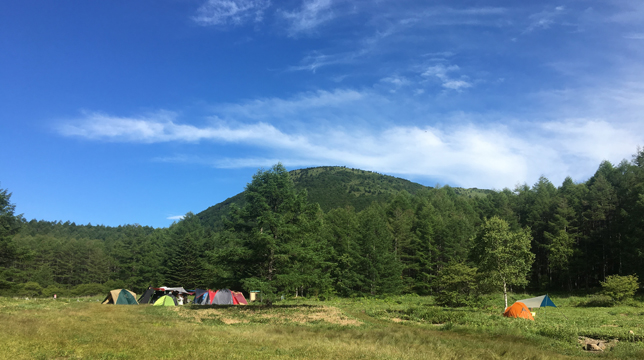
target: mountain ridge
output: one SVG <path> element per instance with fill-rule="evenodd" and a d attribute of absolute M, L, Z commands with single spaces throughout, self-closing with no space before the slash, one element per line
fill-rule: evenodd
<path fill-rule="evenodd" d="M 365 208 L 374 201 L 385 202 L 401 191 L 406 191 L 413 195 L 424 189 L 432 189 L 432 187 L 416 183 L 409 180 L 365 170 L 350 168 L 343 166 L 321 166 L 288 171 L 290 176 L 297 190 L 307 190 L 309 201 L 318 203 L 323 211 L 327 212 L 335 208 L 351 206 L 358 212 Z M 234 196 L 207 208 L 196 215 L 204 225 L 218 230 L 222 228 L 223 224 L 221 217 L 227 215 L 231 205 L 235 203 L 242 207 L 245 202 L 244 191 Z M 452 188 L 457 195 L 473 197 L 474 196 L 485 196 L 494 190 L 476 189 Z"/>

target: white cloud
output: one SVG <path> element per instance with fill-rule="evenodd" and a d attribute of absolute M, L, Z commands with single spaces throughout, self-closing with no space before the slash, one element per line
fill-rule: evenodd
<path fill-rule="evenodd" d="M 262 21 L 264 11 L 271 5 L 270 0 L 209 0 L 201 5 L 197 11 L 197 15 L 193 17 L 194 21 L 201 25 L 207 26 L 212 25 L 239 25 L 245 22 L 250 21 L 258 22 Z"/>
<path fill-rule="evenodd" d="M 322 24 L 336 17 L 331 9 L 332 1 L 330 0 L 304 0 L 300 9 L 296 11 L 282 11 L 281 14 L 290 24 L 289 29 L 289 36 L 296 36 L 302 33 L 309 33 Z"/>
<path fill-rule="evenodd" d="M 422 76 L 427 77 L 435 77 L 441 80 L 443 87 L 447 89 L 459 91 L 466 88 L 472 87 L 471 83 L 462 79 L 454 79 L 449 76 L 448 77 L 448 73 L 458 71 L 460 68 L 456 65 L 452 65 L 446 66 L 442 64 L 432 66 L 428 67 L 422 74 Z"/>
<path fill-rule="evenodd" d="M 558 6 L 551 10 L 546 10 L 529 16 L 530 24 L 523 33 L 528 33 L 540 29 L 547 29 L 554 24 L 556 19 L 565 13 L 565 6 Z"/>
<path fill-rule="evenodd" d="M 165 219 L 172 220 L 181 220 L 186 216 L 182 215 L 178 215 L 176 216 L 169 216 Z"/>

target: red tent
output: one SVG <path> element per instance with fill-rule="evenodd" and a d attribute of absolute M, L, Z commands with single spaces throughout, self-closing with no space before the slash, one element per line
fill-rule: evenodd
<path fill-rule="evenodd" d="M 246 305 L 248 304 L 244 296 L 241 292 L 238 292 L 232 291 L 233 297 L 233 304 L 236 305 Z"/>

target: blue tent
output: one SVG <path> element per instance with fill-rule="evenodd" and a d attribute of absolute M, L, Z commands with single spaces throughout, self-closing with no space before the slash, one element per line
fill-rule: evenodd
<path fill-rule="evenodd" d="M 549 297 L 548 295 L 544 295 L 536 297 L 520 300 L 517 301 L 523 303 L 529 308 L 537 308 L 550 306 L 551 307 L 556 307 L 556 306 Z"/>

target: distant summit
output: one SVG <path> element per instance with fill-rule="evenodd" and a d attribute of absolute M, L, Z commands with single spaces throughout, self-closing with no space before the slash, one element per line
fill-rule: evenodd
<path fill-rule="evenodd" d="M 385 202 L 392 198 L 397 193 L 404 190 L 413 195 L 422 190 L 431 188 L 408 180 L 369 171 L 338 166 L 325 166 L 294 170 L 289 172 L 290 176 L 298 190 L 306 189 L 308 193 L 308 201 L 317 202 L 324 212 L 340 207 L 353 206 L 358 213 L 374 201 Z M 245 200 L 242 192 L 197 214 L 204 225 L 218 230 L 222 228 L 223 224 L 221 218 L 229 212 L 231 204 L 235 203 L 239 206 L 243 206 Z M 469 197 L 486 196 L 491 190 L 453 188 L 456 194 Z"/>

